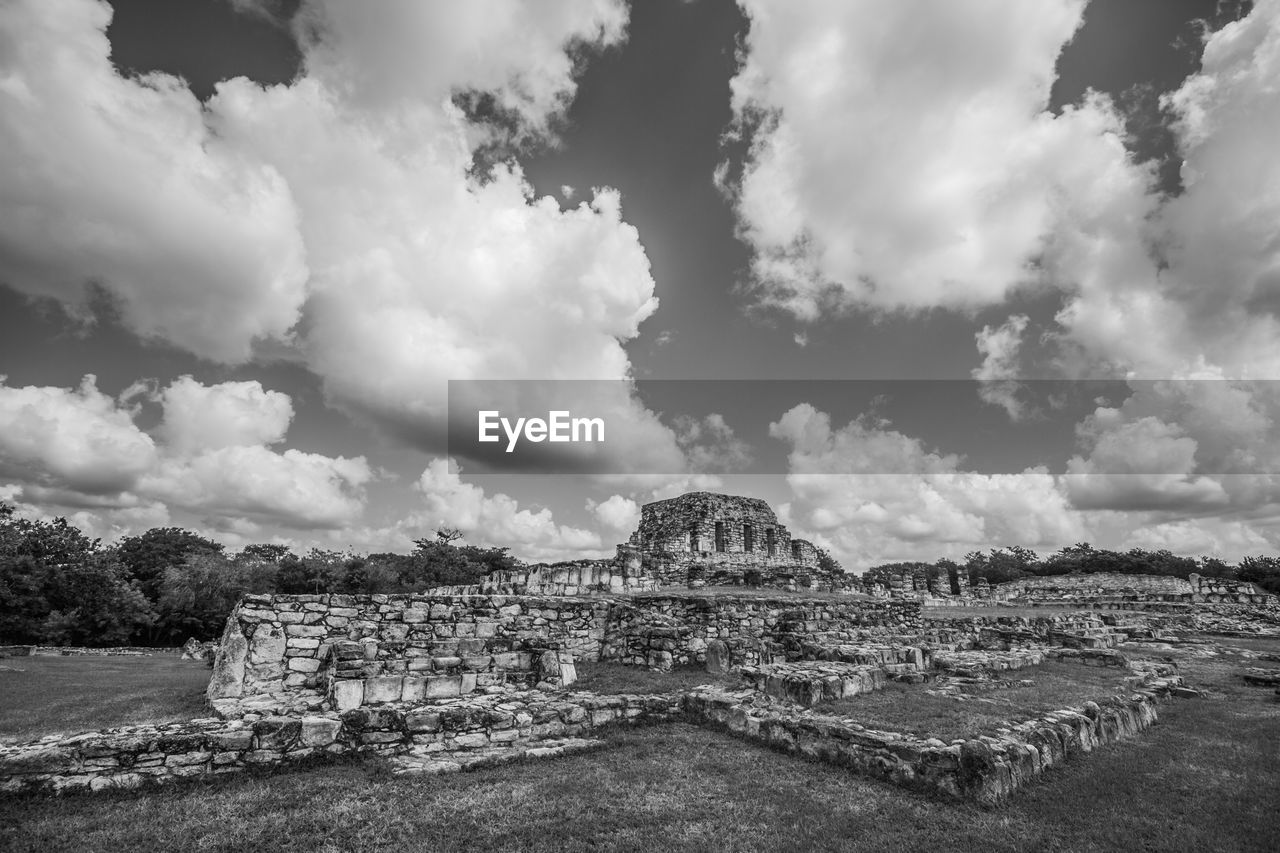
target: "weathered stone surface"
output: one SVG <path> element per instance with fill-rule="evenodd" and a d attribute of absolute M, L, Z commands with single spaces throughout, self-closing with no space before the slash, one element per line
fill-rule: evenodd
<path fill-rule="evenodd" d="M 370 704 L 396 702 L 401 700 L 403 689 L 403 679 L 398 676 L 379 676 L 366 679 L 364 686 L 364 704 Z"/>
<path fill-rule="evenodd" d="M 333 718 L 309 716 L 301 719 L 301 743 L 307 747 L 326 747 L 334 742 L 341 728 L 341 721 Z"/>
<path fill-rule="evenodd" d="M 215 659 L 213 672 L 205 694 L 211 700 L 238 697 L 243 694 L 245 678 L 245 664 L 249 645 L 239 626 L 237 616 L 234 612 L 228 619 Z"/>
<path fill-rule="evenodd" d="M 709 674 L 718 675 L 724 675 L 731 671 L 732 667 L 730 650 L 726 643 L 718 639 L 714 639 L 706 642 L 706 667 Z"/>

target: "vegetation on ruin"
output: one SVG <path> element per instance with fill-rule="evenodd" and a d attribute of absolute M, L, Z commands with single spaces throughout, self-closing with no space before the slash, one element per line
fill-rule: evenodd
<path fill-rule="evenodd" d="M 1104 748 L 1046 773 L 998 811 L 942 802 L 862 778 L 836 766 L 809 762 L 703 729 L 680 725 L 618 730 L 609 735 L 608 748 L 575 756 L 439 777 L 390 776 L 376 762 L 343 762 L 300 771 L 289 768 L 181 783 L 151 790 L 75 796 L 0 798 L 0 848 L 16 851 L 49 850 L 421 850 L 623 851 L 876 850 L 1098 851 L 1139 849 L 1169 851 L 1256 851 L 1273 849 L 1280 826 L 1280 762 L 1276 761 L 1275 731 L 1280 712 L 1271 691 L 1243 687 L 1235 674 L 1243 658 L 1188 658 L 1179 660 L 1184 676 L 1211 689 L 1209 697 L 1161 704 L 1160 722 L 1139 739 Z"/>

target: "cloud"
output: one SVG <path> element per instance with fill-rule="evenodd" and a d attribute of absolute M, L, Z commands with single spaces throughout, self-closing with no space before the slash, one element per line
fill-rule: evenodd
<path fill-rule="evenodd" d="M 1211 478 L 1193 476 L 1197 442 L 1176 426 L 1172 426 L 1155 417 L 1146 417 L 1126 422 L 1118 409 L 1099 408 L 1086 422 L 1080 433 L 1092 445 L 1089 457 L 1074 456 L 1068 463 L 1065 482 L 1073 504 L 1078 508 L 1136 510 L 1178 508 L 1185 509 L 1224 506 L 1228 500 L 1220 484 Z"/>
<path fill-rule="evenodd" d="M 416 485 L 424 505 L 400 524 L 431 532 L 440 527 L 458 528 L 475 544 L 511 547 L 518 556 L 529 559 L 560 559 L 571 557 L 604 556 L 600 536 L 594 532 L 555 523 L 551 510 L 521 508 L 518 501 L 503 493 L 489 495 L 479 486 L 462 482 L 458 465 L 453 459 L 436 458 L 424 470 Z"/>
<path fill-rule="evenodd" d="M 424 447 L 442 424 L 448 378 L 628 378 L 631 368 L 622 344 L 657 307 L 649 264 L 635 229 L 622 220 L 620 193 L 602 186 L 568 211 L 553 197 L 537 198 L 512 157 L 532 143 L 554 143 L 553 129 L 576 91 L 575 75 L 587 53 L 621 43 L 628 7 L 619 0 L 552 0 L 537 6 L 505 0 L 461 4 L 379 3 L 375 11 L 323 0 L 305 1 L 291 24 L 302 50 L 303 72 L 291 84 L 262 87 L 242 77 L 222 82 L 202 105 L 177 77 L 125 78 L 112 68 L 105 31 L 111 10 L 95 0 L 20 1 L 0 12 L 4 49 L 0 69 L 0 256 L 14 288 L 80 306 L 87 281 L 98 284 L 119 302 L 124 323 L 144 337 L 159 337 L 208 359 L 246 360 L 258 338 L 278 338 L 295 348 L 323 382 L 328 400 Z M 239 5 L 276 14 L 276 5 L 244 2 Z"/>
<path fill-rule="evenodd" d="M 266 390 L 256 381 L 228 382 L 206 387 L 188 375 L 174 380 L 158 396 L 165 413 L 157 432 L 168 448 L 181 453 L 241 446 L 270 445 L 283 441 L 294 414 L 291 400 L 286 394 Z"/>
<path fill-rule="evenodd" d="M 1108 100 L 1097 95 L 1055 117 L 1047 108 L 1058 55 L 1082 22 L 1084 0 L 1056 0 L 1031 7 L 1013 0 L 992 0 L 946 5 L 924 16 L 908 4 L 814 0 L 790 4 L 784 13 L 763 0 L 739 0 L 750 21 L 741 67 L 730 84 L 737 128 L 750 131 L 751 146 L 739 177 L 727 165 L 717 175 L 733 199 L 741 234 L 752 250 L 755 300 L 814 321 L 828 308 L 925 309 L 939 306 L 964 309 L 999 303 L 1014 289 L 1039 282 L 1038 259 L 1061 220 L 1075 214 L 1071 199 L 1113 190 L 1117 177 L 1145 185 L 1146 173 L 1134 173 L 1123 147 L 1121 119 Z"/>
<path fill-rule="evenodd" d="M 602 502 L 588 501 L 587 507 L 593 514 L 599 523 L 609 531 L 630 535 L 638 526 L 641 514 L 639 503 L 629 498 L 616 494 Z"/>
<path fill-rule="evenodd" d="M 674 424 L 677 442 L 684 453 L 689 469 L 698 472 L 708 472 L 729 473 L 745 469 L 751 462 L 753 457 L 749 445 L 738 438 L 732 428 L 719 413 L 712 413 L 700 419 L 685 415 L 676 417 Z"/>
<path fill-rule="evenodd" d="M 255 381 L 205 386 L 185 375 L 155 394 L 165 409 L 155 437 L 138 428 L 129 404 L 135 388 L 115 399 L 98 391 L 93 376 L 86 376 L 78 390 L 49 387 L 10 388 L 0 383 L 0 471 L 18 500 L 105 514 L 94 526 L 118 526 L 131 520 L 167 517 L 170 508 L 201 514 L 215 526 L 253 520 L 300 529 L 331 528 L 352 524 L 364 512 L 364 488 L 374 477 L 364 458 L 327 457 L 290 448 L 279 452 L 266 446 L 283 440 L 293 413 L 289 396 L 264 389 Z"/>
<path fill-rule="evenodd" d="M 856 420 L 833 430 L 829 416 L 806 403 L 792 408 L 770 427 L 770 434 L 789 445 L 789 484 L 794 498 L 778 509 L 795 531 L 830 549 L 847 570 L 864 569 L 883 561 L 961 556 L 964 552 L 1000 543 L 1054 548 L 1089 538 L 1083 516 L 1073 510 L 1054 476 L 1042 467 L 1029 468 L 1018 474 L 987 475 L 963 470 L 958 456 L 928 450 L 919 440 L 890 429 Z"/>
<path fill-rule="evenodd" d="M 140 475 L 156 465 L 158 454 L 154 440 L 136 427 L 129 412 L 119 407 L 114 399 L 97 390 L 95 377 L 87 374 L 78 389 L 28 386 L 20 388 L 6 386 L 0 376 L 0 475 L 39 485 L 57 485 L 94 496 L 133 489 Z"/>
<path fill-rule="evenodd" d="M 1013 421 L 1020 421 L 1029 415 L 1026 404 L 1017 397 L 1022 385 L 1013 380 L 1017 378 L 1017 357 L 1029 319 L 1026 315 L 1011 315 L 1006 322 L 997 328 L 986 326 L 975 335 L 978 349 L 983 356 L 982 364 L 971 371 L 971 376 L 980 382 L 979 395 L 985 402 L 1002 407 Z"/>
<path fill-rule="evenodd" d="M 623 221 L 618 191 L 599 187 L 575 207 L 564 210 L 553 197 L 536 198 L 517 164 L 508 160 L 476 176 L 478 150 L 495 131 L 470 119 L 450 101 L 453 92 L 471 88 L 488 90 L 513 113 L 516 136 L 542 138 L 575 91 L 569 52 L 583 44 L 597 48 L 620 40 L 626 8 L 619 3 L 548 3 L 535 14 L 523 3 L 493 2 L 470 5 L 396 3 L 354 13 L 343 4 L 306 4 L 301 17 L 306 74 L 291 85 L 261 88 L 241 79 L 224 83 L 209 106 L 227 143 L 279 171 L 295 194 L 311 277 L 303 351 L 333 404 L 368 417 L 426 450 L 436 450 L 428 435 L 443 422 L 447 379 L 625 379 L 631 368 L 622 344 L 657 307 L 650 267 L 635 229 Z"/>
<path fill-rule="evenodd" d="M 113 69 L 105 29 L 112 15 L 109 6 L 92 0 L 22 0 L 0 8 L 0 210 L 0 257 L 4 283 L 32 296 L 56 298 L 78 313 L 87 312 L 88 284 L 103 286 L 117 302 L 122 321 L 141 337 L 160 338 L 206 358 L 235 362 L 248 359 L 254 339 L 285 337 L 301 315 L 307 270 L 291 189 L 272 167 L 235 149 L 211 128 L 209 115 L 180 79 L 157 73 L 126 79 Z"/>

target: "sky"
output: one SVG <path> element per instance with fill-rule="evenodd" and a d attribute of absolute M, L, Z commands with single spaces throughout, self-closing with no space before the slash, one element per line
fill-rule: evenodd
<path fill-rule="evenodd" d="M 832 551 L 848 570 L 1018 544 L 1045 554 L 1078 542 L 1236 559 L 1280 546 L 1280 159 L 1280 0 L 977 0 L 887 3 L 870 0 L 582 0 L 344 3 L 335 0 L 9 0 L 0 10 L 0 496 L 27 518 L 64 516 L 104 541 L 176 524 L 238 548 L 259 541 L 346 551 L 405 551 L 443 525 L 532 561 L 607 557 L 634 529 L 642 504 L 698 488 L 765 497 L 794 532 Z M 564 409 L 603 417 L 608 440 L 594 446 L 527 443 L 511 455 L 465 439 L 482 405 L 517 417 Z"/>

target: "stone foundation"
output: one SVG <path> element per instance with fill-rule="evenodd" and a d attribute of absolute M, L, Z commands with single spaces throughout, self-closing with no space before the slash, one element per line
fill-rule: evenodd
<path fill-rule="evenodd" d="M 988 806 L 1005 802 L 1014 791 L 1047 769 L 1071 757 L 1134 736 L 1157 721 L 1156 706 L 1180 681 L 1157 680 L 1132 694 L 1053 713 L 1035 720 L 1011 726 L 993 735 L 945 743 L 940 740 L 866 729 L 851 719 L 820 715 L 761 698 L 749 692 L 731 693 L 704 689 L 684 695 L 681 709 L 692 721 L 708 724 L 780 750 L 847 767 L 858 774 L 960 800 L 969 800 Z"/>
<path fill-rule="evenodd" d="M 67 737 L 48 737 L 26 744 L 0 746 L 0 791 L 100 789 L 114 787 L 133 787 L 144 782 L 233 772 L 257 765 L 271 765 L 323 754 L 370 753 L 421 756 L 449 753 L 456 765 L 467 752 L 523 748 L 533 758 L 538 743 L 572 738 L 614 724 L 673 719 L 679 707 L 676 698 L 664 696 L 597 696 L 593 694 L 547 694 L 531 692 L 461 699 L 429 705 L 406 705 L 297 716 L 270 716 L 232 720 L 199 720 L 184 724 L 124 728 Z"/>

